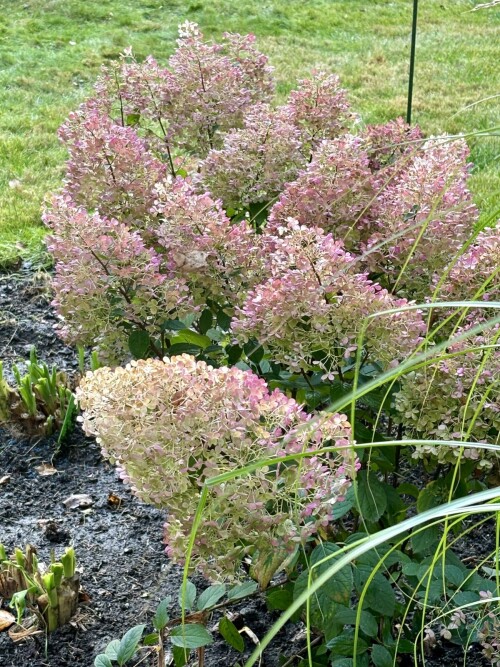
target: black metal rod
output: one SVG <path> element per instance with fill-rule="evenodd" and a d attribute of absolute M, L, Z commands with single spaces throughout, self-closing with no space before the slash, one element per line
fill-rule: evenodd
<path fill-rule="evenodd" d="M 416 45 L 417 25 L 418 7 L 418 0 L 413 0 L 413 18 L 412 25 L 411 46 L 410 57 L 409 80 L 408 91 L 407 110 L 406 119 L 408 124 L 411 124 L 412 111 L 413 89 Z"/>

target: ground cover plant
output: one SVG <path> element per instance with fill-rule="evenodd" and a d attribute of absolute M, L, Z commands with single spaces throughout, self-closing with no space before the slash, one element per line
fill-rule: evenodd
<path fill-rule="evenodd" d="M 455 554 L 456 543 L 497 513 L 498 437 L 498 223 L 494 216 L 481 222 L 469 190 L 469 150 L 464 140 L 446 136 L 427 137 L 401 120 L 361 127 L 337 76 L 320 69 L 300 81 L 285 100 L 273 99 L 273 71 L 250 37 L 226 33 L 220 43 L 206 42 L 196 24 L 182 24 L 177 48 L 166 66 L 149 57 L 141 61 L 129 50 L 103 70 L 92 96 L 70 115 L 59 133 L 69 152 L 64 188 L 53 197 L 43 218 L 50 229 L 48 247 L 56 262 L 54 287 L 60 334 L 68 343 L 92 347 L 103 365 L 86 375 L 77 392 L 86 432 L 97 437 L 103 453 L 140 498 L 168 511 L 164 534 L 168 556 L 185 567 L 177 648 L 200 650 L 210 637 L 190 643 L 188 576 L 195 568 L 214 580 L 255 579 L 264 591 L 281 571 L 286 580 L 268 593 L 268 605 L 285 611 L 280 625 L 298 612 L 307 623 L 307 664 L 388 665 L 407 654 L 431 649 L 437 634 L 465 645 L 480 640 L 487 655 L 497 661 L 495 611 L 499 585 L 494 548 L 472 569 Z M 185 651 L 174 656 L 177 666 L 186 660 Z M 254 664 L 267 638 L 246 664 Z"/>
<path fill-rule="evenodd" d="M 285 97 L 297 76 L 306 77 L 312 67 L 319 64 L 340 75 L 352 98 L 354 107 L 368 123 L 380 123 L 401 115 L 405 110 L 412 3 L 405 0 L 369 2 L 345 0 L 307 2 L 229 2 L 225 0 L 195 2 L 139 0 L 126 7 L 114 0 L 100 2 L 77 0 L 33 0 L 21 3 L 0 0 L 0 82 L 2 150 L 0 154 L 0 266 L 17 266 L 20 260 L 40 253 L 44 231 L 39 219 L 45 192 L 58 186 L 63 174 L 64 151 L 55 138 L 57 129 L 67 114 L 87 95 L 103 61 L 115 59 L 131 43 L 140 60 L 151 52 L 164 61 L 173 51 L 177 24 L 187 19 L 199 22 L 207 36 L 219 38 L 222 28 L 235 32 L 256 34 L 262 49 L 270 55 L 276 68 L 279 95 Z M 414 117 L 427 134 L 484 131 L 499 125 L 498 76 L 496 45 L 499 7 L 470 12 L 477 3 L 473 0 L 430 0 L 420 5 L 415 90 Z M 469 139 L 475 166 L 470 185 L 481 211 L 490 209 L 498 196 L 498 143 L 490 137 Z"/>

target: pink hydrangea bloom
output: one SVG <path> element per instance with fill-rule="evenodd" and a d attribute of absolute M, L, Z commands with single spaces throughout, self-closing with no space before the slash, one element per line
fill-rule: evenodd
<path fill-rule="evenodd" d="M 348 249 L 357 249 L 363 226 L 359 218 L 374 196 L 372 189 L 368 155 L 366 153 L 361 139 L 348 133 L 336 139 L 323 141 L 314 153 L 311 163 L 300 174 L 296 180 L 286 186 L 279 199 L 270 211 L 268 227 L 271 231 L 279 228 L 289 217 L 293 217 L 303 225 L 323 228 L 337 239 L 342 239 Z"/>
<path fill-rule="evenodd" d="M 65 183 L 65 191 L 76 203 L 84 206 L 89 210 L 99 210 L 103 215 L 117 217 L 141 226 L 151 207 L 154 199 L 153 191 L 156 183 L 165 176 L 165 165 L 147 150 L 146 144 L 136 133 L 132 127 L 124 127 L 112 121 L 100 101 L 90 99 L 69 115 L 68 119 L 60 129 L 59 134 L 69 152 Z"/>
<path fill-rule="evenodd" d="M 175 98 L 172 113 L 173 130 L 183 147 L 202 155 L 212 148 L 219 146 L 224 133 L 241 124 L 243 115 L 253 104 L 269 100 L 274 88 L 267 57 L 254 48 L 255 36 L 225 33 L 221 44 L 205 42 L 197 25 L 186 22 L 181 28 L 177 51 L 169 58 L 169 66 L 180 92 Z"/>
<path fill-rule="evenodd" d="M 44 220 L 52 232 L 48 239 L 48 247 L 56 261 L 55 275 L 53 285 L 55 297 L 53 303 L 61 320 L 59 331 L 67 342 L 96 346 L 113 359 L 119 358 L 124 354 L 130 329 L 139 328 L 155 334 L 163 320 L 186 312 L 190 303 L 187 284 L 181 279 L 164 272 L 163 259 L 152 249 L 146 247 L 140 234 L 114 219 L 105 218 L 96 213 L 90 214 L 64 197 L 54 199 L 52 208 L 45 213 Z"/>
<path fill-rule="evenodd" d="M 471 299 L 489 301 L 500 301 L 500 281 L 499 277 L 500 265 L 500 220 L 495 227 L 485 229 L 479 233 L 472 244 L 448 267 L 445 280 L 440 287 L 440 297 L 444 300 L 457 301 Z M 434 281 L 439 284 L 441 276 L 436 274 Z"/>
<path fill-rule="evenodd" d="M 412 298 L 422 299 L 428 294 L 433 272 L 442 270 L 468 237 L 477 218 L 477 210 L 473 203 L 467 184 L 469 166 L 466 161 L 469 151 L 465 141 L 435 138 L 428 141 L 411 159 L 409 163 L 380 193 L 370 212 L 371 224 L 373 231 L 364 248 L 368 252 L 367 263 L 370 271 L 383 274 L 388 286 L 401 291 Z"/>
<path fill-rule="evenodd" d="M 290 119 L 301 131 L 302 142 L 312 151 L 323 139 L 332 139 L 344 133 L 354 118 L 347 99 L 347 93 L 340 85 L 339 77 L 316 69 L 312 74 L 311 78 L 300 80 L 297 90 L 291 90 L 285 109 Z"/>
<path fill-rule="evenodd" d="M 131 116 L 134 123 L 147 131 L 148 140 L 161 152 L 167 151 L 171 158 L 175 150 L 182 148 L 203 157 L 211 148 L 220 146 L 224 133 L 233 128 L 241 126 L 243 115 L 249 105 L 270 99 L 273 89 L 272 71 L 265 56 L 255 49 L 255 36 L 224 33 L 221 43 L 205 42 L 197 24 L 186 22 L 179 29 L 178 48 L 170 58 L 167 67 L 160 66 L 154 58 L 149 55 L 143 63 L 137 62 L 129 48 L 123 55 L 121 62 L 105 67 L 96 87 L 98 95 L 110 103 L 123 126 Z"/>
<path fill-rule="evenodd" d="M 383 124 L 368 125 L 363 134 L 364 147 L 369 157 L 369 166 L 374 173 L 384 168 L 389 168 L 381 174 L 380 185 L 387 185 L 396 172 L 404 168 L 410 158 L 417 153 L 422 143 L 423 135 L 418 126 L 410 126 L 401 117 Z"/>
<path fill-rule="evenodd" d="M 366 317 L 385 310 L 405 306 L 408 302 L 393 297 L 362 273 L 356 272 L 356 258 L 345 251 L 342 242 L 335 240 L 321 229 L 302 226 L 292 219 L 281 230 L 281 236 L 268 239 L 269 247 L 273 249 L 267 262 L 272 276 L 251 290 L 244 305 L 237 309 L 231 327 L 238 340 L 245 342 L 253 337 L 268 349 L 272 358 L 282 363 L 292 371 L 309 370 L 320 367 L 328 375 L 337 373 L 343 362 L 351 357 L 357 348 L 357 336 Z M 421 315 L 414 310 L 374 318 L 368 327 L 364 341 L 365 353 L 384 366 L 395 363 L 413 351 L 418 343 L 424 327 Z"/>
<path fill-rule="evenodd" d="M 155 239 L 164 252 L 170 270 L 188 282 L 191 293 L 197 301 L 204 303 L 208 296 L 223 306 L 241 303 L 247 291 L 262 275 L 264 262 L 261 239 L 246 220 L 233 224 L 226 215 L 219 201 L 214 201 L 209 194 L 196 194 L 189 181 L 178 179 L 172 183 L 167 180 L 156 187 L 156 199 L 152 212 L 155 216 L 157 226 L 154 232 Z"/>
<path fill-rule="evenodd" d="M 263 467 L 211 488 L 203 515 L 203 527 L 195 543 L 193 564 L 210 577 L 238 577 L 241 560 L 248 555 L 256 562 L 275 553 L 281 554 L 276 569 L 290 552 L 332 521 L 333 505 L 343 496 L 358 465 L 353 455 L 349 423 L 344 415 L 330 414 L 312 420 L 295 401 L 277 390 L 270 392 L 265 382 L 252 373 L 234 368 L 213 368 L 186 354 L 171 359 L 132 362 L 124 368 L 102 368 L 85 376 L 78 391 L 85 432 L 97 436 L 105 456 L 120 467 L 123 476 L 140 498 L 169 511 L 165 532 L 168 554 L 176 562 L 182 563 L 204 480 L 270 457 L 310 452 L 312 456 L 273 467 Z M 332 453 L 314 454 L 328 443 L 339 448 Z"/>
<path fill-rule="evenodd" d="M 254 203 L 267 203 L 277 196 L 287 182 L 295 179 L 301 167 L 305 166 L 305 159 L 301 152 L 300 134 L 298 128 L 281 112 L 272 110 L 268 104 L 259 104 L 250 109 L 244 118 L 244 128 L 230 131 L 225 137 L 223 147 L 219 150 L 212 150 L 201 164 L 200 170 L 199 187 L 210 191 L 212 195 L 222 200 L 226 208 L 240 209 Z"/>

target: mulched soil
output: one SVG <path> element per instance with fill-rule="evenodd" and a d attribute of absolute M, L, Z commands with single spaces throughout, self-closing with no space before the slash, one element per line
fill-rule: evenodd
<path fill-rule="evenodd" d="M 55 443 L 50 439 L 29 442 L 4 431 L 0 433 L 0 539 L 10 551 L 16 546 L 35 545 L 40 561 L 49 562 L 52 549 L 58 557 L 70 543 L 75 547 L 85 598 L 71 624 L 50 635 L 46 644 L 43 633 L 17 644 L 13 643 L 6 632 L 0 634 L 0 667 L 91 667 L 96 654 L 102 651 L 110 640 L 122 636 L 127 629 L 139 623 L 146 623 L 152 632 L 151 618 L 159 601 L 169 594 L 176 600 L 181 578 L 180 569 L 170 563 L 165 555 L 162 543 L 163 512 L 138 501 L 118 479 L 114 469 L 102 460 L 99 448 L 77 428 L 60 454 L 52 461 Z M 63 345 L 54 332 L 56 320 L 49 307 L 48 281 L 46 274 L 35 275 L 30 269 L 15 275 L 0 275 L 0 357 L 7 366 L 27 356 L 32 345 L 36 345 L 40 358 L 73 372 L 77 367 L 74 351 Z M 278 616 L 267 611 L 264 599 L 256 598 L 242 603 L 230 609 L 238 615 L 238 624 L 247 626 L 260 639 Z M 273 667 L 280 664 L 280 656 L 291 656 L 305 648 L 302 624 L 296 623 L 289 626 L 266 652 L 261 667 Z M 486 664 L 475 647 L 470 651 L 465 662 L 461 647 L 439 645 L 425 663 L 430 667 L 478 667 Z M 206 650 L 205 667 L 232 667 L 243 663 L 254 647 L 251 638 L 246 638 L 246 654 L 238 655 L 214 632 L 215 643 Z M 88 494 L 93 500 L 91 508 L 69 510 L 62 502 L 73 494 Z M 142 650 L 138 659 L 144 667 L 157 666 L 155 653 Z M 51 461 L 58 472 L 49 476 L 41 476 L 35 468 Z M 199 590 L 207 585 L 202 579 L 194 578 Z M 212 628 L 218 622 L 215 615 L 207 627 Z M 109 501 L 110 493 L 119 498 L 119 503 Z"/>

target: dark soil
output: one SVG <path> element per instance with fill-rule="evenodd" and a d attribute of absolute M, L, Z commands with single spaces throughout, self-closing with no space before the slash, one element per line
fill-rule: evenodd
<path fill-rule="evenodd" d="M 84 595 L 78 611 L 71 624 L 50 635 L 46 644 L 43 633 L 15 645 L 6 632 L 0 634 L 0 667 L 92 667 L 95 656 L 113 639 L 121 637 L 129 628 L 139 623 L 146 623 L 151 633 L 151 618 L 159 601 L 169 594 L 177 600 L 181 577 L 180 569 L 172 565 L 165 556 L 162 541 L 163 512 L 138 501 L 118 479 L 112 467 L 102 460 L 98 446 L 77 428 L 62 451 L 53 461 L 56 473 L 49 476 L 40 475 L 35 468 L 52 460 L 55 444 L 49 439 L 29 442 L 0 430 L 0 540 L 8 550 L 30 544 L 35 546 L 40 561 L 48 563 L 52 549 L 58 557 L 70 543 L 75 547 Z M 74 351 L 63 345 L 54 332 L 55 319 L 48 304 L 49 296 L 46 279 L 27 272 L 13 276 L 0 275 L 0 358 L 8 365 L 27 356 L 32 345 L 36 345 L 40 358 L 73 372 L 77 366 Z M 253 598 L 232 608 L 241 626 L 246 626 L 261 639 L 278 615 L 268 612 L 263 598 Z M 291 656 L 305 648 L 302 624 L 291 624 L 265 653 L 261 666 L 274 667 L 280 664 L 280 655 Z M 245 655 L 236 654 L 214 631 L 215 643 L 206 649 L 205 667 L 232 667 L 243 662 L 255 646 L 247 637 Z M 426 662 L 427 667 L 458 667 L 464 665 L 463 649 L 449 644 L 436 648 Z M 88 509 L 68 510 L 62 502 L 73 494 L 88 494 L 93 502 Z M 157 666 L 155 651 L 143 649 L 137 659 L 145 667 Z M 474 648 L 466 658 L 466 667 L 478 667 L 485 664 L 478 649 Z M 194 578 L 200 589 L 207 585 L 203 580 Z M 110 493 L 119 498 L 119 503 L 109 501 Z M 216 615 L 207 626 L 212 629 L 217 621 Z"/>

